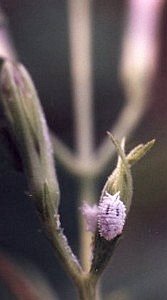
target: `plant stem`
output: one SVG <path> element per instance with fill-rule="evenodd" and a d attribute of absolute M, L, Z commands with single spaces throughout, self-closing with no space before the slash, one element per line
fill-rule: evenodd
<path fill-rule="evenodd" d="M 82 269 L 77 259 L 73 253 L 71 249 L 65 236 L 62 231 L 57 225 L 58 222 L 55 218 L 55 225 L 51 222 L 45 223 L 44 225 L 44 229 L 47 237 L 53 247 L 55 251 L 55 253 L 60 260 L 64 268 L 75 284 L 77 286 L 78 286 L 80 281 L 81 281 L 82 275 Z"/>
<path fill-rule="evenodd" d="M 92 75 L 92 60 L 91 37 L 91 1 L 87 0 L 72 0 L 68 1 L 69 15 L 69 37 L 70 37 L 71 77 L 73 92 L 74 113 L 75 123 L 76 145 L 78 154 L 80 159 L 86 162 L 91 159 L 93 146 L 93 136 L 94 138 L 93 129 L 92 96 L 93 92 Z"/>
<path fill-rule="evenodd" d="M 97 300 L 97 294 L 96 287 L 97 289 L 96 282 L 90 279 L 93 279 L 89 277 L 85 277 L 80 284 L 79 286 L 78 284 L 78 290 L 79 300 Z"/>
<path fill-rule="evenodd" d="M 90 0 L 71 0 L 68 2 L 69 16 L 69 34 L 70 40 L 71 74 L 71 78 L 73 90 L 74 115 L 75 123 L 76 150 L 77 152 L 76 158 L 84 165 L 92 165 L 94 143 L 93 108 L 92 102 L 93 100 L 92 67 L 92 47 L 91 42 L 92 38 L 91 17 L 92 17 L 91 10 L 92 6 Z M 81 252 L 81 259 L 85 270 L 88 271 L 90 259 L 90 255 L 91 235 L 86 232 L 85 225 L 81 219 L 80 224 L 80 230 L 81 244 L 80 248 Z M 83 171 L 80 177 L 81 191 L 79 205 L 81 206 L 84 200 L 91 202 L 95 198 L 92 178 L 83 176 Z"/>

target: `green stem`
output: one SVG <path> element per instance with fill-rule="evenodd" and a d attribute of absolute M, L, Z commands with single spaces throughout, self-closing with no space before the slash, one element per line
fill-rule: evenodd
<path fill-rule="evenodd" d="M 91 278 L 89 277 L 85 277 L 78 286 L 78 292 L 79 300 L 98 300 L 97 297 L 97 286 L 95 281 L 91 280 Z"/>
<path fill-rule="evenodd" d="M 59 216 L 57 215 L 55 218 L 55 223 L 50 222 L 48 223 L 45 222 L 44 226 L 44 230 L 48 239 L 53 247 L 55 251 L 56 256 L 59 258 L 66 271 L 73 281 L 76 286 L 78 285 L 82 278 L 83 272 L 81 267 L 77 259 L 73 253 L 70 247 L 66 238 L 58 224 L 59 220 L 58 221 Z"/>

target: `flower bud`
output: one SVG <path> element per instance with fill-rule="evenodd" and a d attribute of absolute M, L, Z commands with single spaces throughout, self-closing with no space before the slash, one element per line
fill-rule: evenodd
<path fill-rule="evenodd" d="M 126 158 L 125 152 L 124 147 L 125 149 L 125 140 L 123 140 L 121 145 L 115 140 L 111 134 L 109 134 L 109 135 L 113 142 L 116 148 L 118 155 L 118 160 L 117 165 L 115 169 L 109 177 L 103 189 L 101 198 L 103 198 L 103 196 L 106 192 L 112 195 L 113 195 L 119 191 L 120 193 L 120 197 L 124 204 L 126 208 L 126 212 L 128 213 L 131 204 L 133 187 L 132 184 L 132 178 L 130 166 Z"/>
<path fill-rule="evenodd" d="M 91 268 L 90 273 L 97 279 L 102 272 L 109 261 L 120 239 L 129 210 L 131 204 L 133 187 L 132 183 L 131 166 L 141 158 L 147 151 L 151 149 L 155 141 L 153 140 L 144 145 L 140 145 L 135 148 L 126 156 L 124 148 L 125 148 L 125 143 L 124 139 L 121 145 L 110 135 L 111 138 L 116 148 L 118 155 L 118 161 L 117 165 L 115 169 L 109 177 L 104 186 L 98 207 L 97 219 L 97 223 L 93 246 L 93 256 Z"/>
<path fill-rule="evenodd" d="M 11 134 L 16 142 L 22 159 L 30 190 L 34 199 L 38 210 L 43 217 L 49 214 L 53 217 L 58 208 L 59 196 L 59 189 L 54 167 L 53 153 L 46 122 L 40 103 L 36 90 L 30 76 L 24 67 L 18 63 L 13 63 L 10 61 L 5 61 L 2 66 L 1 75 L 1 87 L 2 103 Z M 47 187 L 47 194 L 46 191 L 46 185 Z"/>

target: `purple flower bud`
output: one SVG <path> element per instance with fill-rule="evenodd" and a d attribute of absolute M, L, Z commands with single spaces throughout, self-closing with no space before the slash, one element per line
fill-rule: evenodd
<path fill-rule="evenodd" d="M 122 233 L 123 227 L 125 223 L 126 213 L 126 209 L 124 204 L 120 199 L 119 192 L 114 195 L 110 195 L 110 194 L 106 192 L 100 203 L 98 207 L 98 217 L 97 219 L 99 235 L 109 241 L 116 237 L 118 235 Z"/>

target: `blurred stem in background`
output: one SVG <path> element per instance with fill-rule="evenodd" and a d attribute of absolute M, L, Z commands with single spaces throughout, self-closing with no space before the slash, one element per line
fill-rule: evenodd
<path fill-rule="evenodd" d="M 5 255 L 1 253 L 0 256 L 0 277 L 14 296 L 19 300 L 52 300 L 58 300 L 57 296 L 53 292 L 48 286 L 46 282 L 43 280 L 41 280 L 40 276 L 37 275 L 34 283 L 34 278 L 32 279 L 27 276 L 25 272 L 21 269 L 14 263 Z"/>
<path fill-rule="evenodd" d="M 16 60 L 17 56 L 16 51 L 14 47 L 12 39 L 10 35 L 9 34 L 8 22 L 6 17 L 0 6 L 0 57 L 3 58 L 7 58 L 12 60 Z"/>
<path fill-rule="evenodd" d="M 94 144 L 93 117 L 93 106 L 92 108 L 93 96 L 92 62 L 92 40 L 91 36 L 92 32 L 92 22 L 91 18 L 92 14 L 92 1 L 86 0 L 68 0 L 69 22 L 69 29 L 70 51 L 71 80 L 73 88 L 73 99 L 74 121 L 76 148 L 76 159 L 84 165 L 89 166 L 93 159 Z M 86 271 L 89 271 L 90 255 L 91 234 L 87 232 L 83 219 L 79 219 L 80 231 L 79 238 L 80 236 L 80 252 L 81 260 Z M 79 203 L 80 207 L 84 200 L 87 200 L 91 202 L 95 201 L 94 184 L 93 178 L 80 175 L 80 188 Z"/>

